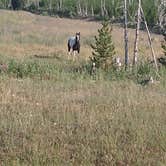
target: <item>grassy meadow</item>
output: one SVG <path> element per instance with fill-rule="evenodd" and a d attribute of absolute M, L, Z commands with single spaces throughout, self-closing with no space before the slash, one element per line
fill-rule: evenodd
<path fill-rule="evenodd" d="M 88 60 L 91 53 L 90 43 L 94 40 L 93 36 L 97 34 L 97 29 L 101 27 L 98 22 L 83 20 L 75 20 L 33 15 L 33 14 L 21 11 L 11 12 L 13 11 L 0 10 L 0 61 L 1 65 L 0 82 L 0 165 L 5 166 L 27 166 L 31 165 L 38 166 L 104 166 L 162 166 L 166 165 L 166 68 L 160 69 L 161 78 L 155 84 L 143 86 L 139 83 L 139 79 L 154 74 L 153 69 L 144 66 L 139 70 L 137 79 L 130 72 L 126 73 L 123 71 L 105 73 L 100 70 L 94 77 L 89 74 Z M 67 39 L 70 35 L 74 35 L 76 31 L 81 31 L 81 54 L 73 61 L 71 57 L 68 57 L 66 43 Z M 116 49 L 116 55 L 123 57 L 123 28 L 113 25 L 113 39 Z M 139 49 L 141 59 L 151 59 L 151 55 L 146 32 L 141 32 Z M 154 49 L 158 57 L 162 54 L 161 45 L 162 36 L 152 34 Z M 132 59 L 133 45 L 135 31 L 129 29 L 130 59 Z"/>

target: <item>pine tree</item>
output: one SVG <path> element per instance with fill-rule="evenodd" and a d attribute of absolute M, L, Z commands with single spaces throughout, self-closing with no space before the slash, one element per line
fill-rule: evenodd
<path fill-rule="evenodd" d="M 95 36 L 95 42 L 94 46 L 93 43 L 91 46 L 93 50 L 92 54 L 91 61 L 95 63 L 97 68 L 101 68 L 105 70 L 107 70 L 109 66 L 110 65 L 112 64 L 112 60 L 114 55 L 115 55 L 115 49 L 114 45 L 112 41 L 112 34 L 111 36 L 112 29 L 109 25 L 109 23 L 108 21 L 104 21 L 102 24 L 102 28 L 98 30 L 98 36 Z"/>

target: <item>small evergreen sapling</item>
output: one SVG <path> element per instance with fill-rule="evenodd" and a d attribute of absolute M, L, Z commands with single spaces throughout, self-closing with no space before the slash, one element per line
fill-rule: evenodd
<path fill-rule="evenodd" d="M 104 21 L 102 24 L 102 28 L 98 30 L 98 36 L 95 36 L 95 44 L 92 44 L 91 46 L 93 50 L 91 59 L 92 63 L 95 63 L 97 68 L 101 68 L 105 70 L 107 70 L 110 65 L 112 64 L 114 55 L 115 55 L 115 49 L 114 45 L 112 41 L 112 34 L 111 36 L 112 29 L 109 25 L 109 23 L 108 21 Z"/>

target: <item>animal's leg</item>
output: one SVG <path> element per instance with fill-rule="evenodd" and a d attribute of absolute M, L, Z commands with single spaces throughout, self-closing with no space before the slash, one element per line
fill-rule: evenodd
<path fill-rule="evenodd" d="M 79 55 L 80 52 L 80 48 L 79 47 L 77 51 Z"/>
<path fill-rule="evenodd" d="M 71 57 L 73 50 L 72 52 L 72 48 L 69 48 L 68 51 L 68 59 L 69 57 L 70 55 Z"/>
<path fill-rule="evenodd" d="M 70 49 L 70 55 L 74 54 L 73 53 L 73 49 L 71 47 Z"/>
<path fill-rule="evenodd" d="M 70 48 L 68 48 L 68 57 L 67 55 L 68 59 L 69 61 L 70 53 Z"/>
<path fill-rule="evenodd" d="M 72 48 L 71 57 L 72 55 L 72 59 L 74 62 L 75 58 L 75 52 Z"/>
<path fill-rule="evenodd" d="M 70 57 L 71 52 L 69 49 L 68 54 Z"/>
<path fill-rule="evenodd" d="M 76 56 L 76 51 L 73 51 L 74 57 Z"/>
<path fill-rule="evenodd" d="M 69 40 L 68 42 L 68 46 L 67 44 L 68 50 L 68 58 L 69 60 L 70 53 L 70 49 Z"/>

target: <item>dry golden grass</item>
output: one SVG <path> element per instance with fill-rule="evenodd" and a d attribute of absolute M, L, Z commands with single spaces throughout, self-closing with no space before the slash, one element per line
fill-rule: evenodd
<path fill-rule="evenodd" d="M 78 80 L 68 82 L 40 81 L 29 79 L 24 79 L 20 80 L 11 78 L 4 78 L 4 80 L 0 80 L 1 89 L 0 100 L 1 104 L 0 111 L 0 133 L 1 131 L 0 161 L 1 165 L 164 165 L 166 160 L 165 151 L 166 125 L 166 121 L 165 106 L 166 108 L 165 96 L 160 94 L 153 86 L 149 89 L 138 86 L 131 82 L 104 82 L 84 81 Z"/>
<path fill-rule="evenodd" d="M 1 10 L 0 12 L 1 30 L 0 41 L 1 39 L 0 48 L 2 52 L 12 56 L 30 56 L 33 54 L 47 54 L 47 52 L 54 52 L 60 51 L 66 54 L 67 50 L 67 41 L 68 37 L 75 34 L 75 32 L 81 31 L 82 46 L 81 47 L 81 56 L 87 58 L 91 56 L 91 52 L 90 43 L 94 41 L 94 36 L 97 35 L 97 30 L 101 27 L 100 23 L 92 21 L 84 20 L 76 20 L 61 18 L 51 18 L 47 16 L 37 16 L 26 12 L 20 11 L 14 12 Z M 123 29 L 117 26 L 113 26 L 113 40 L 115 44 L 117 56 L 123 57 L 124 53 L 123 33 Z M 146 32 L 141 31 L 140 36 L 139 51 L 141 57 L 143 56 L 151 58 L 151 54 L 147 36 Z M 158 56 L 162 55 L 161 44 L 162 37 L 159 35 L 152 34 L 153 44 L 156 55 Z M 135 30 L 129 29 L 129 51 L 130 59 L 132 59 L 134 40 Z"/>
<path fill-rule="evenodd" d="M 15 57 L 15 61 L 21 64 L 19 69 L 17 64 L 10 67 L 16 73 L 9 73 L 1 71 L 0 76 L 0 165 L 5 166 L 33 165 L 37 166 L 56 165 L 61 166 L 65 165 L 84 166 L 133 166 L 138 165 L 142 166 L 147 165 L 162 166 L 166 165 L 166 92 L 166 81 L 163 69 L 163 77 L 158 84 L 143 86 L 127 79 L 114 81 L 104 77 L 104 74 L 98 72 L 95 80 L 87 73 L 78 73 L 74 69 L 81 66 L 81 58 L 74 62 L 66 59 L 67 54 L 66 43 L 67 37 L 80 30 L 82 43 L 81 50 L 81 57 L 88 58 L 91 53 L 91 49 L 88 44 L 93 41 L 93 36 L 97 34 L 97 30 L 101 25 L 96 22 L 89 22 L 85 20 L 76 20 L 56 18 L 52 18 L 44 16 L 38 16 L 25 12 L 19 11 L 15 12 L 0 10 L 0 56 L 2 63 L 6 57 L 6 63 Z M 113 38 L 116 45 L 117 55 L 123 55 L 123 29 L 114 25 Z M 146 43 L 145 32 L 141 32 L 141 53 L 148 57 L 149 51 L 148 46 Z M 161 52 L 160 43 L 161 36 L 153 35 L 153 43 L 158 56 Z M 23 70 L 29 63 L 31 66 L 28 77 L 25 72 L 20 77 L 18 71 Z M 130 46 L 130 55 L 132 52 L 134 30 L 129 30 Z M 112 77 L 111 72 L 107 77 Z M 39 58 L 42 57 L 53 57 L 51 58 Z"/>

